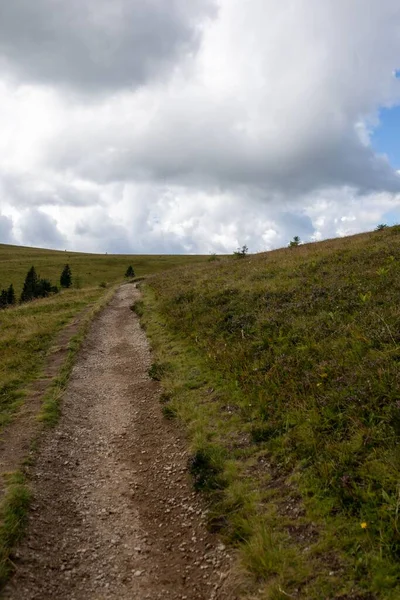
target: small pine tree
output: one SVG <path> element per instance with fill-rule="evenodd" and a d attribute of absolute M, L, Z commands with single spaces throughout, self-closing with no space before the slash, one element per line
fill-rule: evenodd
<path fill-rule="evenodd" d="M 12 284 L 11 283 L 7 291 L 7 304 L 10 305 L 14 305 L 16 302 L 15 292 Z"/>
<path fill-rule="evenodd" d="M 299 236 L 294 236 L 293 240 L 289 242 L 289 247 L 296 247 L 300 245 L 301 241 Z"/>
<path fill-rule="evenodd" d="M 31 300 L 36 297 L 38 281 L 38 276 L 33 265 L 28 272 L 26 276 L 23 288 L 21 295 L 21 302 L 26 302 Z"/>
<path fill-rule="evenodd" d="M 131 277 L 135 277 L 135 273 L 133 267 L 130 265 L 127 269 L 125 273 L 125 277 L 129 278 Z"/>
<path fill-rule="evenodd" d="M 61 274 L 60 279 L 60 283 L 61 287 L 66 288 L 67 288 L 71 287 L 72 283 L 72 275 L 71 270 L 68 264 L 66 264 Z"/>

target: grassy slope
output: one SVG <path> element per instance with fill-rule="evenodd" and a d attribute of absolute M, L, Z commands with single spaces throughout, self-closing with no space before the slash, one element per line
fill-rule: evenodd
<path fill-rule="evenodd" d="M 197 486 L 211 495 L 210 523 L 241 549 L 242 565 L 253 578 L 257 597 L 272 599 L 396 599 L 400 597 L 399 468 L 400 390 L 400 228 L 394 227 L 384 231 L 271 252 L 238 260 L 227 259 L 153 276 L 144 287 L 144 303 L 137 306 L 153 344 L 157 362 L 151 372 L 163 382 L 165 416 L 178 415 L 188 426 L 194 451 L 191 466 Z"/>

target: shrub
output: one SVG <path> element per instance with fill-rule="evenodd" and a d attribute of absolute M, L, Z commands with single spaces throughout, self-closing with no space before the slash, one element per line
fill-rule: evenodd
<path fill-rule="evenodd" d="M 235 250 L 233 254 L 236 258 L 243 258 L 247 255 L 248 251 L 248 247 L 245 245 L 243 245 L 242 248 L 238 248 L 236 252 Z"/>
<path fill-rule="evenodd" d="M 34 297 L 39 298 L 43 298 L 48 296 L 53 293 L 58 293 L 58 289 L 57 286 L 53 286 L 50 281 L 50 280 L 44 278 L 40 278 L 37 283 L 35 295 Z"/>

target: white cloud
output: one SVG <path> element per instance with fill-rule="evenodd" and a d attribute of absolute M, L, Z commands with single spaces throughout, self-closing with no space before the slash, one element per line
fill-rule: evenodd
<path fill-rule="evenodd" d="M 46 223 L 48 244 L 65 244 L 84 250 L 150 252 L 228 252 L 245 243 L 254 251 L 286 244 L 294 234 L 306 239 L 319 239 L 369 229 L 399 211 L 400 177 L 384 156 L 377 156 L 369 143 L 379 107 L 400 103 L 400 83 L 394 75 L 400 51 L 398 6 L 396 0 L 325 0 L 302 0 L 278 3 L 273 0 L 220 0 L 216 11 L 212 3 L 199 0 L 189 6 L 180 0 L 150 3 L 118 1 L 110 17 L 102 0 L 96 13 L 92 0 L 73 1 L 55 16 L 47 0 L 39 0 L 40 17 L 35 18 L 24 46 L 18 33 L 10 27 L 0 46 L 0 54 L 10 77 L 0 85 L 0 120 L 4 134 L 0 144 L 0 206 L 15 222 L 31 208 L 36 216 L 49 215 L 61 238 Z M 10 25 L 17 15 L 28 23 L 30 4 L 19 0 L 0 11 Z M 49 49 L 60 39 L 56 52 L 31 51 L 47 26 Z M 121 17 L 136 14 L 146 26 L 144 40 Z M 92 57 L 82 54 L 82 42 L 93 48 L 100 30 L 100 49 L 92 75 Z M 22 226 L 15 234 L 21 242 L 30 243 Z M 84 10 L 77 30 L 70 24 Z M 112 52 L 102 53 L 109 42 Z"/>

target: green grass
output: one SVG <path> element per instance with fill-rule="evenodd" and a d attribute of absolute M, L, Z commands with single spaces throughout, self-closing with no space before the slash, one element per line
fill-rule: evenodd
<path fill-rule="evenodd" d="M 6 479 L 6 491 L 0 506 L 0 588 L 5 584 L 13 570 L 13 564 L 11 558 L 12 549 L 23 535 L 27 521 L 27 515 L 31 499 L 31 493 L 26 483 L 24 475 L 19 472 L 15 472 L 8 475 Z"/>
<path fill-rule="evenodd" d="M 191 467 L 197 489 L 203 489 L 210 499 L 209 524 L 239 549 L 247 584 L 257 597 L 271 600 L 275 598 L 393 600 L 400 597 L 400 477 L 400 391 L 400 227 L 393 227 L 383 231 L 270 252 L 237 260 L 230 258 L 152 276 L 143 284 L 144 304 L 138 307 L 155 352 L 155 373 L 164 385 L 163 410 L 181 419 L 188 428 L 192 449 Z"/>
<path fill-rule="evenodd" d="M 74 287 L 84 288 L 96 286 L 102 283 L 113 284 L 122 280 L 129 265 L 133 266 L 136 276 L 140 277 L 186 264 L 193 264 L 206 261 L 208 257 L 201 256 L 167 255 L 127 255 L 93 254 L 48 250 L 6 245 L 0 244 L 0 288 L 6 288 L 12 283 L 19 298 L 27 271 L 33 265 L 40 276 L 51 280 L 53 284 L 58 285 L 61 273 L 65 264 L 69 264 L 71 268 Z"/>

